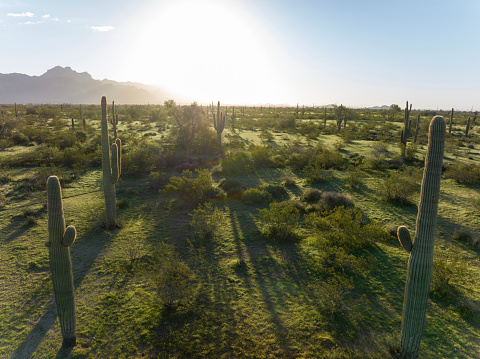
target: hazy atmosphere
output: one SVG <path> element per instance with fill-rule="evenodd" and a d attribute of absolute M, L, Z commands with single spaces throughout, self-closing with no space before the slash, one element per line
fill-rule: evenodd
<path fill-rule="evenodd" d="M 479 79 L 478 62 L 478 27 L 474 26 L 480 13 L 480 2 L 471 0 L 451 1 L 275 1 L 193 0 L 169 1 L 75 1 L 0 1 L 0 38 L 2 45 L 1 72 L 40 75 L 56 65 L 69 66 L 79 72 L 88 72 L 95 78 L 156 84 L 173 92 L 186 101 L 210 102 L 219 98 L 226 103 L 328 104 L 341 103 L 351 106 L 370 106 L 401 103 L 408 99 L 418 108 L 456 108 L 470 110 L 478 98 L 475 86 Z"/>

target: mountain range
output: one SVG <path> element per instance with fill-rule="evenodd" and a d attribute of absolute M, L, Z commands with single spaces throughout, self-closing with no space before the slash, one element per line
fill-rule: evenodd
<path fill-rule="evenodd" d="M 168 93 L 156 87 L 132 82 L 118 82 L 110 80 L 95 80 L 86 72 L 79 73 L 68 67 L 56 66 L 40 76 L 31 76 L 17 73 L 5 74 L 0 74 L 0 104 L 11 104 L 15 103 L 28 104 L 96 104 L 100 102 L 102 96 L 107 96 L 107 99 L 112 100 L 119 104 L 148 104 L 163 103 L 166 99 L 171 98 Z"/>

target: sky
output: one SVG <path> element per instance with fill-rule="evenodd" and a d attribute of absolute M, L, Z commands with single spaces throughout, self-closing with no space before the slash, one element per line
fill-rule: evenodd
<path fill-rule="evenodd" d="M 177 102 L 209 103 L 219 101 L 226 104 L 277 104 L 319 106 L 331 104 L 359 107 L 412 103 L 415 109 L 435 109 L 480 110 L 480 0 L 474 0 L 329 0 L 154 0 L 131 1 L 123 0 L 44 1 L 40 0 L 0 0 L 0 73 L 21 73 L 38 76 L 57 65 L 88 73 L 94 78 L 155 84 L 170 92 Z"/>

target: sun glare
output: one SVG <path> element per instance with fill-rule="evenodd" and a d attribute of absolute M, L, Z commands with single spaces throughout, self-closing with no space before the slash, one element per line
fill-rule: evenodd
<path fill-rule="evenodd" d="M 127 68 L 133 69 L 132 76 L 141 78 L 142 82 L 158 84 L 187 99 L 203 102 L 209 102 L 217 99 L 227 103 L 250 103 L 273 102 L 280 97 L 281 86 L 268 37 L 256 21 L 241 7 L 225 1 L 191 1 L 171 1 L 166 5 L 160 6 L 154 11 L 150 20 L 140 26 L 138 33 L 133 36 L 135 46 L 128 57 Z"/>

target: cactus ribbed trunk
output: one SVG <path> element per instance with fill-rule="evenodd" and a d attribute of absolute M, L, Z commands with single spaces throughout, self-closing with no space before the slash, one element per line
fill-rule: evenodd
<path fill-rule="evenodd" d="M 114 228 L 116 225 L 116 202 L 115 185 L 119 177 L 121 170 L 121 143 L 119 138 L 110 148 L 109 143 L 107 115 L 107 106 L 106 97 L 104 96 L 101 101 L 102 114 L 101 127 L 102 166 L 103 178 L 103 185 L 106 209 L 106 224 L 107 228 Z"/>
<path fill-rule="evenodd" d="M 410 256 L 408 264 L 403 310 L 401 334 L 401 358 L 417 358 L 424 327 L 433 266 L 433 256 L 434 240 L 440 189 L 441 170 L 443 159 L 446 125 L 444 118 L 440 116 L 435 116 L 430 123 L 429 130 L 428 146 L 426 156 L 416 223 L 415 239 L 410 251 Z M 408 231 L 404 226 L 399 232 L 399 238 L 408 252 L 407 238 Z"/>
<path fill-rule="evenodd" d="M 70 246 L 74 242 L 76 235 L 75 227 L 71 226 L 65 228 L 61 189 L 58 177 L 52 175 L 47 182 L 48 227 L 49 235 L 49 241 L 45 243 L 49 250 L 49 259 L 54 292 L 56 306 L 62 333 L 64 347 L 73 347 L 76 343 L 76 322 L 75 311 L 74 290 L 72 268 L 70 253 Z"/>
<path fill-rule="evenodd" d="M 217 109 L 217 114 L 216 118 L 214 113 L 213 115 L 214 129 L 216 130 L 217 134 L 217 147 L 218 153 L 220 156 L 221 152 L 221 135 L 224 129 L 226 117 L 226 115 L 223 115 L 220 111 L 220 103 L 218 100 Z"/>

